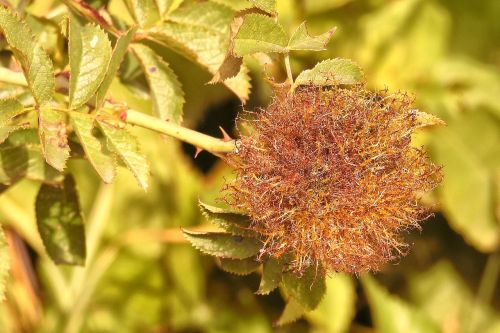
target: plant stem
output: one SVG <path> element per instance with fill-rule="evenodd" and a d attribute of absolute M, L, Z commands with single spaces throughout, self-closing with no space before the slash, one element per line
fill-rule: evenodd
<path fill-rule="evenodd" d="M 287 52 L 284 57 L 285 65 L 286 70 L 288 79 L 292 87 L 294 82 L 292 73 L 291 68 L 289 55 Z"/>
<path fill-rule="evenodd" d="M 173 137 L 214 154 L 230 153 L 236 151 L 236 144 L 235 140 L 225 141 L 225 140 L 209 136 L 167 121 L 164 121 L 137 111 L 130 109 L 126 111 L 126 123 L 139 126 L 145 128 Z"/>

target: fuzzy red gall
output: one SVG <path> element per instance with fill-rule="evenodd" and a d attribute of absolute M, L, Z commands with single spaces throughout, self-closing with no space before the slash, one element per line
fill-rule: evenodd
<path fill-rule="evenodd" d="M 267 108 L 252 114 L 252 119 L 242 120 L 242 125 L 251 128 L 250 134 L 241 134 L 241 146 L 238 153 L 228 155 L 227 160 L 235 169 L 236 178 L 225 187 L 224 200 L 249 215 L 252 221 L 251 228 L 258 232 L 264 245 L 261 255 L 279 258 L 291 258 L 290 269 L 300 273 L 309 266 L 320 267 L 330 272 L 337 271 L 352 273 L 380 269 L 381 265 L 405 253 L 407 246 L 402 240 L 401 233 L 419 227 L 419 223 L 428 216 L 428 211 L 417 203 L 421 195 L 435 187 L 441 180 L 440 168 L 432 163 L 422 149 L 411 146 L 411 134 L 419 126 L 410 96 L 400 93 L 391 94 L 386 91 L 372 92 L 363 87 L 326 89 L 309 87 L 296 90 L 293 94 L 277 93 Z"/>

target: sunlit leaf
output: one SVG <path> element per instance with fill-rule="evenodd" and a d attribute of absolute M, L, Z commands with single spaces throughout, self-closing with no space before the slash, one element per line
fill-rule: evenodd
<path fill-rule="evenodd" d="M 186 239 L 197 249 L 206 254 L 222 258 L 239 259 L 245 259 L 253 256 L 257 254 L 262 246 L 261 242 L 253 238 L 248 238 L 237 235 L 232 235 L 228 233 L 213 232 L 209 233 L 194 232 L 185 230 L 183 230 Z"/>
<path fill-rule="evenodd" d="M 36 217 L 39 232 L 47 252 L 53 261 L 57 264 L 84 265 L 86 253 L 85 244 L 85 234 L 82 216 L 74 179 L 71 175 L 67 175 L 62 183 L 57 186 L 42 184 L 36 199 Z"/>
<path fill-rule="evenodd" d="M 42 47 L 40 42 L 35 40 L 33 32 L 28 27 L 25 22 L 21 21 L 17 16 L 4 7 L 0 5 L 0 31 L 4 36 L 13 51 L 15 56 L 22 66 L 27 81 L 31 91 L 36 101 L 40 105 L 45 104 L 52 100 L 55 83 L 52 62 Z"/>
<path fill-rule="evenodd" d="M 99 109 L 104 101 L 109 88 L 113 80 L 116 76 L 118 72 L 119 67 L 122 62 L 127 51 L 129 45 L 137 29 L 135 27 L 130 29 L 118 39 L 112 53 L 108 68 L 104 78 L 96 93 L 96 109 Z"/>
<path fill-rule="evenodd" d="M 73 129 L 77 135 L 89 161 L 105 183 L 111 183 L 114 178 L 116 173 L 113 158 L 106 152 L 104 152 L 100 141 L 93 135 L 92 131 L 94 127 L 94 119 L 88 115 L 77 112 L 72 112 L 70 118 Z"/>
<path fill-rule="evenodd" d="M 304 21 L 296 30 L 290 39 L 288 43 L 288 49 L 293 50 L 303 50 L 318 51 L 325 50 L 326 46 L 329 42 L 332 36 L 336 30 L 336 27 L 331 29 L 323 34 L 316 36 L 310 36 L 307 30 L 306 24 Z"/>
<path fill-rule="evenodd" d="M 326 278 L 326 284 L 327 290 L 325 296 L 316 309 L 306 314 L 307 319 L 317 327 L 323 329 L 324 332 L 348 332 L 356 311 L 356 291 L 354 282 L 350 276 L 342 274 L 336 274 Z"/>
<path fill-rule="evenodd" d="M 124 0 L 130 12 L 134 19 L 141 27 L 145 27 L 149 26 L 159 19 L 158 7 L 156 5 L 154 0 Z"/>
<path fill-rule="evenodd" d="M 283 283 L 289 295 L 293 298 L 306 310 L 312 310 L 316 308 L 322 299 L 326 291 L 325 277 L 318 268 L 314 266 L 310 266 L 300 275 L 294 272 L 285 272 L 283 275 Z"/>
<path fill-rule="evenodd" d="M 0 224 L 0 302 L 5 299 L 5 294 L 7 279 L 9 273 L 10 267 L 10 259 L 8 250 L 8 246 L 3 229 Z"/>
<path fill-rule="evenodd" d="M 42 107 L 39 111 L 39 134 L 43 152 L 47 163 L 59 171 L 63 171 L 70 153 L 67 137 L 66 118 L 66 114 L 48 107 Z"/>
<path fill-rule="evenodd" d="M 264 261 L 263 266 L 263 271 L 262 276 L 257 294 L 266 295 L 273 291 L 273 290 L 277 288 L 282 279 L 282 272 L 283 266 L 280 261 L 271 257 Z"/>
<path fill-rule="evenodd" d="M 143 45 L 138 44 L 133 46 L 133 50 L 140 62 L 147 80 L 149 84 L 154 105 L 154 111 L 160 118 L 178 124 L 182 122 L 183 105 L 185 101 L 181 85 L 176 75 L 164 60 L 151 49 Z"/>
<path fill-rule="evenodd" d="M 441 332 L 438 325 L 424 313 L 418 309 L 406 303 L 397 297 L 391 295 L 370 276 L 366 275 L 361 279 L 369 303 L 372 316 L 377 331 L 388 333 L 413 332 L 418 333 L 424 333 Z"/>
<path fill-rule="evenodd" d="M 219 258 L 219 265 L 221 269 L 227 272 L 238 275 L 246 275 L 250 274 L 258 269 L 261 264 L 252 257 L 244 259 L 237 259 Z"/>
<path fill-rule="evenodd" d="M 246 236 L 253 236 L 257 235 L 253 231 L 248 229 L 250 225 L 250 218 L 247 216 L 240 213 L 212 206 L 204 203 L 200 201 L 199 206 L 202 213 L 208 221 L 228 232 L 235 235 Z"/>
<path fill-rule="evenodd" d="M 288 38 L 282 26 L 270 17 L 259 14 L 250 14 L 245 16 L 243 22 L 235 36 L 233 52 L 238 56 L 242 56 L 259 52 L 276 52 L 283 53 L 287 52 L 287 46 Z"/>
<path fill-rule="evenodd" d="M 275 15 L 276 13 L 276 0 L 249 0 L 254 6 L 272 15 Z"/>
<path fill-rule="evenodd" d="M 23 107 L 21 103 L 15 99 L 0 99 L 0 126 L 4 126 L 14 117 L 19 114 L 23 112 Z"/>
<path fill-rule="evenodd" d="M 319 62 L 313 69 L 305 70 L 298 75 L 295 81 L 295 85 L 317 85 L 321 86 L 336 85 L 350 85 L 360 83 L 363 78 L 363 73 L 359 66 L 350 60 L 346 59 L 336 58 Z"/>
<path fill-rule="evenodd" d="M 69 50 L 70 78 L 69 91 L 70 107 L 77 108 L 83 105 L 95 94 L 106 74 L 112 53 L 111 45 L 106 33 L 98 27 L 91 24 L 88 24 L 82 27 L 75 19 L 70 21 L 69 42 Z"/>
<path fill-rule="evenodd" d="M 144 154 L 140 150 L 136 137 L 131 134 L 126 128 L 121 128 L 107 123 L 103 121 L 97 121 L 100 127 L 107 139 L 109 149 L 116 153 L 136 178 L 140 186 L 145 190 L 148 188 L 149 170 L 149 164 Z"/>

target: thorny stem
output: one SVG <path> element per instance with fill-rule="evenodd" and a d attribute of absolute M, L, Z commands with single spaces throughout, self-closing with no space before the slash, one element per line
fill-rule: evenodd
<path fill-rule="evenodd" d="M 227 141 L 204 134 L 181 126 L 170 122 L 161 120 L 155 117 L 130 109 L 126 111 L 125 122 L 134 125 L 149 129 L 178 139 L 214 154 L 219 154 L 235 152 L 236 150 L 236 141 L 234 140 Z"/>

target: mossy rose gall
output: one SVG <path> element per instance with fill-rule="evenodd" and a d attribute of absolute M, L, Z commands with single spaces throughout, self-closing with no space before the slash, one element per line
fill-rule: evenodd
<path fill-rule="evenodd" d="M 293 94 L 278 92 L 266 109 L 241 122 L 251 128 L 250 134 L 242 134 L 238 153 L 228 155 L 227 160 L 236 170 L 236 178 L 226 186 L 224 200 L 248 214 L 252 219 L 251 229 L 257 231 L 264 245 L 260 255 L 278 258 L 291 257 L 290 269 L 299 272 L 310 266 L 322 267 L 328 271 L 358 272 L 379 269 L 382 264 L 404 253 L 406 246 L 401 238 L 401 232 L 420 227 L 418 223 L 427 217 L 428 211 L 418 204 L 419 197 L 436 186 L 441 180 L 440 168 L 430 161 L 423 150 L 411 145 L 411 137 L 414 130 L 420 126 L 411 98 L 404 93 L 374 92 L 359 86 L 352 88 L 323 89 L 315 87 L 300 87 Z"/>

